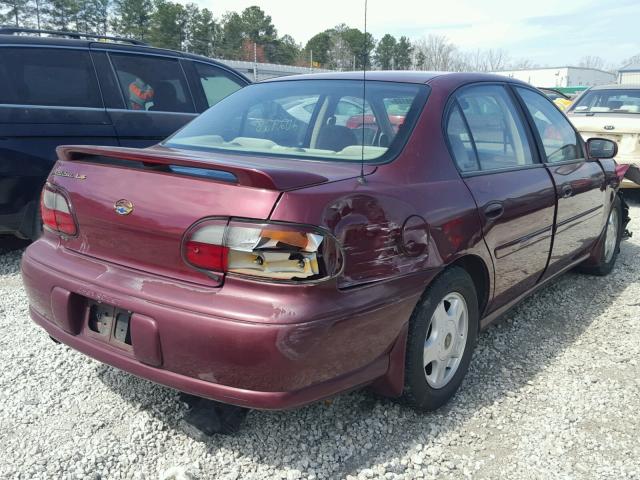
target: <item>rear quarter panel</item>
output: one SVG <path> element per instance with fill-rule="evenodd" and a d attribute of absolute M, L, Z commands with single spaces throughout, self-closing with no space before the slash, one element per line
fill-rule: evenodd
<path fill-rule="evenodd" d="M 378 166 L 373 174 L 364 176 L 364 181 L 352 179 L 320 185 L 315 187 L 285 192 L 276 206 L 271 218 L 277 220 L 314 224 L 329 229 L 341 242 L 346 257 L 344 274 L 337 283 L 341 289 L 442 268 L 464 255 L 476 255 L 484 261 L 492 285 L 493 281 L 492 264 L 482 237 L 480 221 L 475 203 L 454 166 L 443 138 L 441 125 L 442 111 L 448 97 L 448 89 L 433 89 L 409 141 L 399 156 L 392 162 Z M 425 239 L 429 247 L 419 255 L 409 256 L 403 247 L 403 226 L 410 216 L 417 216 L 425 221 Z"/>

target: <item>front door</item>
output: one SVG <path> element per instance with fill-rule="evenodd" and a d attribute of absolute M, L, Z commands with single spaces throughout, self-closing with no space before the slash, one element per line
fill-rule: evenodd
<path fill-rule="evenodd" d="M 481 219 L 485 241 L 493 259 L 495 274 L 495 284 L 490 311 L 497 309 L 533 287 L 544 271 L 550 253 L 555 206 L 555 193 L 552 181 L 543 164 L 539 163 L 531 147 L 533 143 L 520 111 L 506 88 L 501 85 L 475 85 L 464 89 L 457 94 L 447 122 L 447 135 L 453 155 L 466 184 L 475 199 Z"/>
<path fill-rule="evenodd" d="M 543 95 L 529 88 L 517 87 L 516 90 L 526 108 L 538 137 L 539 147 L 547 169 L 552 177 L 557 198 L 557 209 L 552 253 L 545 277 L 551 276 L 581 257 L 588 251 L 603 230 L 607 215 L 604 206 L 606 202 L 605 178 L 603 170 L 598 162 L 585 159 L 585 150 L 578 134 L 564 115 Z"/>

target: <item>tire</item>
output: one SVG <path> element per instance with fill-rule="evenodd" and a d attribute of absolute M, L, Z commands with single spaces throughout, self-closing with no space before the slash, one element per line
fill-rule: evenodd
<path fill-rule="evenodd" d="M 474 284 L 468 273 L 460 267 L 451 267 L 443 273 L 428 287 L 410 319 L 407 342 L 405 365 L 405 383 L 401 401 L 416 408 L 429 411 L 437 409 L 446 403 L 454 396 L 467 372 L 477 337 L 479 321 L 478 299 Z M 466 332 L 463 336 L 461 325 L 465 322 L 455 314 L 461 306 L 466 309 Z M 425 364 L 425 357 L 435 359 Z"/>
<path fill-rule="evenodd" d="M 606 224 L 603 236 L 596 246 L 595 263 L 591 265 L 580 266 L 579 270 L 585 273 L 593 275 L 602 276 L 608 275 L 613 269 L 619 253 L 622 236 L 624 230 L 622 204 L 620 197 L 616 195 L 615 199 Z"/>
<path fill-rule="evenodd" d="M 30 240 L 35 241 L 41 237 L 43 233 L 43 223 L 41 213 L 41 209 L 40 204 L 38 201 L 36 204 L 35 213 L 33 217 L 33 222 L 31 231 Z"/>

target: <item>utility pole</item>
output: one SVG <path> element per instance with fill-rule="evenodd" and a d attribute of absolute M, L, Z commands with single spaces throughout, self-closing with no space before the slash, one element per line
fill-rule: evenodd
<path fill-rule="evenodd" d="M 258 43 L 254 42 L 254 82 L 257 82 L 258 75 L 257 56 L 257 44 Z"/>
<path fill-rule="evenodd" d="M 310 50 L 310 70 L 313 70 L 313 50 Z"/>
<path fill-rule="evenodd" d="M 40 16 L 40 11 L 39 0 L 37 0 L 35 1 L 36 7 L 36 11 L 37 25 L 37 29 L 40 30 L 41 29 Z M 42 36 L 40 35 L 42 34 L 38 33 L 39 36 Z"/>

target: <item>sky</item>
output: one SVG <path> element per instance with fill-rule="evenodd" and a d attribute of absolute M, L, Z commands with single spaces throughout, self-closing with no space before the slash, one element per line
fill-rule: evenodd
<path fill-rule="evenodd" d="M 386 32 L 397 36 L 405 35 L 415 39 L 432 34 L 443 35 L 466 52 L 477 49 L 500 48 L 507 51 L 512 60 L 527 59 L 536 64 L 554 66 L 577 64 L 583 56 L 601 56 L 607 64 L 619 66 L 623 60 L 640 52 L 640 0 L 537 0 L 533 1 L 513 0 L 453 0 L 448 2 L 440 0 L 368 0 L 368 30 L 379 40 Z M 364 29 L 364 0 L 195 0 L 198 5 L 209 8 L 217 18 L 227 11 L 240 11 L 250 5 L 258 5 L 271 17 L 280 35 L 291 34 L 297 42 L 304 44 L 314 34 L 342 23 Z M 194 0 L 179 0 L 184 3 Z"/>

